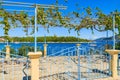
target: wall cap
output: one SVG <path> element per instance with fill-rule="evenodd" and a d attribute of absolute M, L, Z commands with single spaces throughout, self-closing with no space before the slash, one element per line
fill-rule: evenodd
<path fill-rule="evenodd" d="M 119 54 L 120 52 L 120 50 L 116 50 L 110 49 L 112 50 L 106 49 L 105 51 L 112 55 Z"/>
<path fill-rule="evenodd" d="M 35 59 L 40 58 L 41 55 L 42 57 L 42 52 L 29 52 L 28 55 L 30 59 Z"/>

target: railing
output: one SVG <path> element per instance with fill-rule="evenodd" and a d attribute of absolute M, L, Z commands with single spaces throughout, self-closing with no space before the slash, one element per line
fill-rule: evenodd
<path fill-rule="evenodd" d="M 87 51 L 87 52 L 83 50 L 80 52 L 84 54 L 82 55 L 80 55 L 80 62 L 81 68 L 80 66 L 81 73 L 80 71 L 81 75 L 81 78 L 84 78 L 89 80 L 89 79 L 93 80 L 91 79 L 102 78 L 109 77 L 111 75 L 109 65 L 109 56 L 105 54 L 103 50 L 101 49 L 103 48 L 98 49 L 100 48 L 96 49 L 97 48 L 91 48 L 90 46 L 89 51 Z"/>
<path fill-rule="evenodd" d="M 120 54 L 118 54 L 118 70 L 117 68 L 118 72 L 119 77 L 120 75 Z"/>
<path fill-rule="evenodd" d="M 94 45 L 89 44 L 88 46 L 75 46 L 62 49 L 61 47 L 60 51 L 55 52 L 54 50 L 53 53 L 51 53 L 44 57 L 40 57 L 40 64 L 39 68 L 40 76 L 40 80 L 89 80 L 100 79 L 104 78 L 111 77 L 111 73 L 112 75 L 110 68 L 111 70 L 110 66 L 111 56 L 105 52 L 105 47 L 102 45 L 98 46 L 97 44 L 97 47 Z M 30 70 L 31 66 L 28 64 L 30 64 L 30 60 L 26 57 L 13 54 L 10 54 L 10 58 L 6 58 L 6 52 L 0 52 L 0 80 L 30 80 Z M 118 69 L 118 74 L 120 74 L 119 67 Z"/>
<path fill-rule="evenodd" d="M 112 76 L 111 75 L 110 67 L 109 66 L 110 56 L 104 52 L 105 48 L 102 46 L 97 46 L 97 48 L 96 48 L 92 46 L 84 47 L 86 46 L 77 48 L 76 46 L 68 48 L 67 48 L 51 54 L 46 57 L 40 58 L 40 80 L 50 79 L 53 80 L 55 79 L 60 80 L 78 80 L 83 79 L 90 80 L 108 77 Z"/>
<path fill-rule="evenodd" d="M 20 56 L 18 55 L 10 54 L 10 58 L 8 59 L 6 59 L 6 53 L 4 52 L 0 52 L 0 80 L 29 80 L 28 77 L 29 79 L 30 72 L 28 64 L 29 64 L 28 61 L 27 57 Z"/>
<path fill-rule="evenodd" d="M 40 80 L 47 80 L 45 79 L 52 80 L 56 80 L 54 79 L 59 80 L 72 80 L 75 78 L 70 77 L 71 73 L 74 73 L 74 71 L 77 72 L 77 68 L 76 63 L 75 65 L 73 61 L 71 64 L 70 56 L 76 57 L 75 54 L 76 56 L 76 52 L 75 48 L 76 49 L 75 47 L 72 47 L 68 49 L 63 49 L 63 50 L 49 55 L 46 57 L 40 58 L 40 75 L 41 73 L 40 78 Z"/>

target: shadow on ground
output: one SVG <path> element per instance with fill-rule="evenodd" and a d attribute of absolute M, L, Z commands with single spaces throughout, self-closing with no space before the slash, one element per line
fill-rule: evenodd
<path fill-rule="evenodd" d="M 25 76 L 24 75 L 23 80 L 31 80 L 31 76 Z"/>

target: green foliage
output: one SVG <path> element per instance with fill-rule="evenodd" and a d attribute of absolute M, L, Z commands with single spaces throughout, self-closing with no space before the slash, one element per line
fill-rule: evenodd
<path fill-rule="evenodd" d="M 106 44 L 105 47 L 105 49 L 113 49 L 113 46 L 110 44 Z"/>
<path fill-rule="evenodd" d="M 47 42 L 78 42 L 78 40 L 81 42 L 88 42 L 90 40 L 84 39 L 79 39 L 75 37 L 69 37 L 71 36 L 67 37 L 63 37 L 51 36 L 47 36 L 46 39 Z M 13 40 L 15 42 L 34 42 L 34 37 L 14 37 L 10 39 Z M 45 38 L 46 37 L 38 37 L 37 40 L 39 42 L 44 42 Z"/>
<path fill-rule="evenodd" d="M 37 21 L 38 25 L 41 25 L 46 28 L 59 26 L 60 27 L 65 27 L 69 29 L 69 33 L 71 29 L 75 29 L 75 31 L 78 31 L 82 29 L 83 28 L 91 29 L 93 33 L 93 31 L 94 29 L 98 31 L 101 31 L 112 30 L 113 22 L 112 23 L 112 18 L 113 14 L 112 13 L 106 14 L 101 10 L 97 7 L 94 9 L 90 7 L 83 8 L 81 13 L 78 5 L 77 3 L 76 7 L 78 8 L 77 11 L 75 11 L 71 12 L 66 15 L 63 15 L 61 10 L 57 7 L 53 6 L 50 6 L 52 7 L 47 9 L 45 8 L 40 7 L 42 6 L 38 6 L 37 11 Z M 29 29 L 30 25 L 34 25 L 34 21 L 35 23 L 34 17 L 35 19 L 34 15 L 30 18 L 28 13 L 27 13 L 23 11 L 19 12 L 14 11 L 13 13 L 5 11 L 4 9 L 0 8 L 0 17 L 2 18 L 0 22 L 0 24 L 3 24 L 4 26 L 4 33 L 6 37 L 6 39 L 9 39 L 8 33 L 11 28 L 15 28 L 21 26 L 24 28 L 24 33 L 25 31 L 27 36 L 28 34 L 28 27 Z M 114 12 L 113 10 L 115 17 L 116 22 L 115 24 L 117 29 L 118 29 L 120 35 L 120 16 L 119 11 L 115 10 Z M 33 30 L 31 33 L 32 35 L 34 32 L 34 26 L 33 27 L 32 26 Z M 56 0 L 55 5 L 58 5 L 58 0 Z M 66 2 L 68 2 L 68 0 L 63 0 Z M 37 26 L 37 30 L 38 28 L 40 26 Z"/>
<path fill-rule="evenodd" d="M 18 55 L 25 56 L 27 56 L 28 52 L 34 52 L 34 48 L 35 47 L 31 46 L 22 45 L 18 50 Z M 39 48 L 37 48 L 37 51 L 41 51 L 41 49 Z"/>
<path fill-rule="evenodd" d="M 27 56 L 28 52 L 34 52 L 34 48 L 35 47 L 31 46 L 22 45 L 19 49 L 18 47 L 18 51 L 17 51 L 13 48 L 10 47 L 10 54 L 14 54 L 22 56 Z M 0 51 L 6 52 L 6 48 L 5 47 Z M 43 52 L 38 46 L 37 51 L 42 51 Z"/>
<path fill-rule="evenodd" d="M 21 11 L 18 15 L 16 12 L 12 13 L 8 12 L 3 9 L 0 9 L 0 18 L 1 16 L 0 24 L 5 25 L 3 27 L 5 36 L 7 37 L 5 37 L 8 41 L 9 37 L 8 33 L 11 28 L 16 28 L 14 27 L 18 26 L 18 22 L 19 22 L 24 26 L 24 25 L 28 25 L 29 23 L 28 18 L 26 13 L 22 12 Z M 27 26 L 24 27 L 25 29 L 26 27 Z"/>
<path fill-rule="evenodd" d="M 15 49 L 10 47 L 10 53 L 12 54 L 16 54 L 16 50 Z M 6 52 L 6 48 L 5 47 L 0 51 Z"/>
<path fill-rule="evenodd" d="M 117 50 L 120 50 L 120 42 L 118 42 L 115 47 Z"/>
<path fill-rule="evenodd" d="M 120 33 L 120 12 L 116 10 L 108 14 L 103 13 L 103 11 L 102 11 L 97 7 L 94 9 L 93 9 L 89 7 L 88 7 L 83 10 L 86 10 L 82 12 L 84 12 L 83 16 L 81 16 L 79 17 L 80 21 L 81 22 L 77 25 L 76 26 L 75 30 L 79 31 L 80 29 L 84 28 L 91 29 L 93 32 L 93 28 L 94 29 L 101 32 L 102 31 L 111 30 L 112 32 L 113 28 L 113 15 L 115 15 L 115 25 L 117 26 L 114 26 L 118 29 L 119 35 Z M 79 15 L 82 15 L 82 13 L 79 13 Z M 80 18 L 81 17 L 83 18 Z"/>
<path fill-rule="evenodd" d="M 92 15 L 92 9 L 90 7 L 86 7 L 88 8 L 85 8 L 86 12 L 88 15 Z"/>
<path fill-rule="evenodd" d="M 11 28 L 13 28 L 21 26 L 25 29 L 24 30 L 28 36 L 28 27 L 29 29 L 30 25 L 34 25 L 34 16 L 35 15 L 31 16 L 31 18 L 27 15 L 30 15 L 26 13 L 23 11 L 19 12 L 13 11 L 15 12 L 9 12 L 3 9 L 0 9 L 0 16 L 2 19 L 1 18 L 0 24 L 4 25 L 3 28 L 4 26 L 3 30 L 4 28 L 4 34 L 6 35 L 6 39 L 8 39 L 7 35 L 8 36 L 9 36 L 8 33 Z M 66 22 L 68 19 L 62 15 L 58 7 L 52 6 L 50 7 L 52 8 L 45 9 L 47 8 L 43 8 L 39 6 L 38 5 L 37 11 L 37 15 L 38 13 L 37 18 L 37 23 L 45 27 L 54 26 L 66 26 Z M 58 5 L 58 1 L 56 0 L 56 3 L 54 4 Z M 33 26 L 33 31 L 30 33 L 34 33 L 34 28 Z M 67 2 L 67 0 L 64 1 Z"/>

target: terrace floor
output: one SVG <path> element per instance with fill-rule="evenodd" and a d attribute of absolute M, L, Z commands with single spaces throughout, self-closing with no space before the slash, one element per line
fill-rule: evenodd
<path fill-rule="evenodd" d="M 72 60 L 67 61 L 67 58 L 69 58 L 64 56 L 62 57 L 46 57 L 40 58 L 40 80 L 74 80 L 73 78 L 77 79 L 78 75 L 77 72 L 78 74 L 77 69 L 78 71 L 77 66 L 73 61 L 70 61 Z M 7 73 L 8 74 L 4 74 L 5 80 L 9 80 L 13 80 L 14 77 L 14 80 L 18 80 L 18 76 L 19 77 L 19 80 L 23 80 L 21 79 L 20 78 L 23 78 L 21 77 L 25 76 L 22 71 L 24 67 L 23 64 L 25 63 L 15 64 L 10 64 L 11 61 L 9 61 L 9 64 L 7 63 L 8 64 L 4 63 L 4 64 L 4 69 Z M 108 78 L 103 78 L 95 79 L 94 77 L 98 76 L 99 78 L 100 74 L 102 76 L 104 75 L 97 73 L 87 73 L 87 72 L 85 74 L 85 70 L 86 72 L 87 70 L 89 67 L 89 66 L 87 64 L 87 60 L 84 60 L 87 58 L 82 57 L 81 60 L 81 62 L 80 62 L 83 66 L 84 67 L 81 67 L 81 73 L 83 77 L 84 79 L 84 77 L 88 77 L 88 79 L 86 80 L 120 80 L 120 75 L 118 79 L 112 79 L 111 77 L 107 76 L 106 77 Z M 97 68 L 103 70 L 108 69 L 106 68 L 108 64 L 107 62 L 103 62 L 102 60 L 98 60 L 97 58 L 97 61 L 93 63 L 90 64 L 94 67 L 90 67 L 91 68 L 91 69 L 95 69 Z M 69 78 L 68 74 L 65 72 L 69 72 L 68 71 L 73 75 L 72 78 Z M 1 73 L 0 74 L 0 80 L 2 80 L 2 78 L 3 74 Z M 75 57 L 71 57 L 72 59 L 77 60 L 77 57 L 73 56 Z M 24 71 L 29 73 L 28 76 L 30 75 L 30 71 L 28 70 Z M 104 66 L 103 66 L 99 63 L 103 63 Z M 1 67 L 0 68 L 2 72 L 2 70 L 3 68 Z M 88 68 L 85 68 L 84 66 L 85 66 L 88 67 Z M 13 76 L 11 75 L 16 74 Z M 93 58 L 95 61 L 94 57 Z M 77 64 L 77 61 L 76 62 Z M 2 64 L 1 65 L 2 67 Z M 10 78 L 11 76 L 11 79 Z"/>
<path fill-rule="evenodd" d="M 119 75 L 118 79 L 113 79 L 112 77 L 100 79 L 94 79 L 97 80 L 120 80 L 120 76 Z"/>

